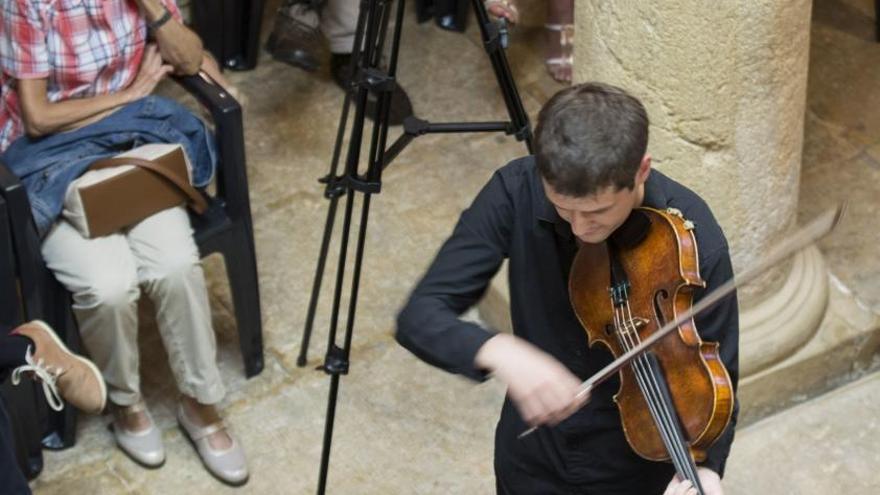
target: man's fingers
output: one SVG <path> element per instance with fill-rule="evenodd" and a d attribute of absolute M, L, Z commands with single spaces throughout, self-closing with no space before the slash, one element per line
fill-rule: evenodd
<path fill-rule="evenodd" d="M 672 478 L 664 491 L 664 495 L 678 495 L 680 491 L 678 491 L 681 487 L 681 481 L 677 474 Z"/>
<path fill-rule="evenodd" d="M 578 397 L 579 386 L 579 382 L 575 388 L 570 384 L 565 386 L 555 383 L 544 389 L 543 401 L 549 411 L 548 423 L 555 425 L 563 421 L 576 412 L 585 404 L 588 397 Z"/>
<path fill-rule="evenodd" d="M 512 397 L 518 405 L 523 418 L 530 426 L 555 425 L 563 421 L 576 412 L 589 400 L 589 394 L 578 395 L 580 384 L 576 388 L 556 382 L 552 382 L 536 388 L 523 397 Z"/>
<path fill-rule="evenodd" d="M 531 426 L 539 426 L 538 419 L 540 415 L 540 405 L 535 402 L 533 398 L 528 396 L 526 397 L 512 397 L 524 421 Z"/>
<path fill-rule="evenodd" d="M 685 480 L 678 485 L 675 492 L 676 495 L 695 495 L 696 492 L 692 484 L 689 480 Z"/>
<path fill-rule="evenodd" d="M 565 417 L 561 414 L 567 404 L 564 394 L 560 392 L 556 386 L 551 385 L 541 389 L 539 397 L 544 409 L 544 423 L 552 425 L 558 424 Z"/>

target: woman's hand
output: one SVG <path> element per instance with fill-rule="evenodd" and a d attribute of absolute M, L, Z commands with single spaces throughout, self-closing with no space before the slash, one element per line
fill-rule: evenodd
<path fill-rule="evenodd" d="M 199 36 L 190 29 L 179 22 L 177 18 L 173 17 L 152 32 L 163 60 L 174 68 L 174 72 L 179 75 L 193 75 L 197 73 L 202 60 L 203 45 Z M 168 10 L 163 0 L 135 0 L 139 7 L 145 19 L 149 23 L 154 22 L 162 18 Z"/>
<path fill-rule="evenodd" d="M 148 44 L 145 49 L 144 55 L 137 75 L 134 81 L 123 91 L 127 102 L 130 102 L 150 95 L 161 80 L 175 69 L 170 65 L 164 63 L 155 44 Z"/>

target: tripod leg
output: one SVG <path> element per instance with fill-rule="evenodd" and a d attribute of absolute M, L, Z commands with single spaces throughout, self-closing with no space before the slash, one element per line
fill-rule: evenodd
<path fill-rule="evenodd" d="M 329 206 L 327 217 L 325 224 L 324 231 L 309 304 L 307 316 L 300 349 L 300 353 L 297 359 L 297 365 L 301 367 L 305 366 L 307 362 L 307 355 L 310 343 L 310 339 L 313 329 L 314 320 L 325 268 L 337 208 L 338 198 L 333 197 Z"/>
<path fill-rule="evenodd" d="M 325 195 L 330 198 L 330 203 L 324 229 L 307 315 L 299 355 L 297 359 L 297 365 L 303 367 L 307 362 L 307 358 L 317 305 L 319 298 L 330 243 L 332 235 L 340 191 L 336 183 L 336 174 L 350 108 L 350 93 L 346 93 L 331 162 L 331 170 L 325 178 L 327 182 L 327 189 Z"/>
<path fill-rule="evenodd" d="M 324 443 L 324 448 L 322 449 L 321 464 L 317 491 L 318 495 L 325 495 L 329 463 L 330 451 L 330 447 L 332 439 L 336 405 L 338 396 L 339 374 L 331 375 L 331 381 L 325 422 Z"/>
<path fill-rule="evenodd" d="M 532 150 L 532 133 L 529 118 L 523 107 L 522 101 L 513 78 L 504 48 L 501 42 L 501 33 L 498 27 L 501 23 L 494 23 L 490 21 L 482 0 L 471 0 L 480 29 L 485 48 L 489 57 L 512 123 L 514 127 L 516 139 L 525 141 L 530 154 Z"/>
<path fill-rule="evenodd" d="M 320 291 L 333 229 L 337 206 L 338 198 L 341 192 L 337 187 L 337 171 L 353 93 L 350 90 L 346 92 L 334 147 L 330 172 L 325 178 L 327 185 L 327 190 L 326 194 L 331 200 L 326 221 L 313 284 L 299 355 L 297 359 L 297 365 L 303 367 L 307 362 L 307 358 L 317 305 L 320 295 Z M 362 44 L 369 10 L 368 5 L 368 0 L 362 0 L 355 32 L 355 40 L 352 52 L 350 74 L 354 74 L 358 59 L 361 52 L 360 48 Z"/>
<path fill-rule="evenodd" d="M 355 322 L 360 280 L 363 263 L 370 204 L 372 194 L 369 189 L 359 188 L 359 182 L 362 186 L 364 177 L 358 176 L 358 163 L 363 132 L 367 91 L 363 84 L 357 88 L 357 108 L 352 126 L 346 165 L 347 193 L 339 260 L 324 371 L 331 375 L 318 486 L 318 494 L 323 495 L 326 489 L 340 377 L 348 372 L 350 352 Z M 387 8 L 389 2 L 382 0 L 371 0 L 367 7 L 370 11 L 366 28 L 366 40 L 363 52 L 358 54 L 358 67 L 373 70 L 379 64 L 389 19 Z M 361 215 L 353 269 L 344 340 L 342 347 L 336 346 L 336 334 L 350 229 L 356 191 L 364 194 L 361 210 Z M 374 118 L 367 170 L 365 176 L 367 184 L 379 184 L 381 175 L 388 124 L 388 113 L 390 102 L 390 92 L 381 91 L 378 98 L 377 113 Z M 403 16 L 404 0 L 399 0 L 397 22 L 393 39 L 390 72 L 392 76 L 396 65 Z"/>
<path fill-rule="evenodd" d="M 339 386 L 340 375 L 348 373 L 349 361 L 359 289 L 360 277 L 363 261 L 371 194 L 366 193 L 364 197 L 354 265 L 353 270 L 351 292 L 349 302 L 344 343 L 341 348 L 332 343 L 329 344 L 325 371 L 331 374 L 331 381 L 325 423 L 324 442 L 319 475 L 318 494 L 323 495 L 325 491 L 329 468 L 329 463 Z M 350 213 L 348 207 L 346 213 Z"/>

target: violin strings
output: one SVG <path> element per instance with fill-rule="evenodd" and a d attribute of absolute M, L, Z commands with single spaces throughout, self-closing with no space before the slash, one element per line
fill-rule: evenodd
<path fill-rule="evenodd" d="M 679 428 L 670 409 L 671 404 L 667 403 L 660 391 L 658 380 L 662 379 L 653 372 L 646 356 L 640 356 L 634 360 L 633 366 L 636 378 L 645 396 L 655 423 L 672 461 L 681 476 L 695 482 L 697 476 L 694 464 L 687 449 L 683 443 Z M 625 331 L 620 334 L 623 346 L 630 348 L 634 347 L 640 340 L 633 316 L 628 295 L 624 286 L 624 301 L 626 301 L 626 314 L 615 315 L 616 325 L 625 327 Z"/>
<path fill-rule="evenodd" d="M 645 377 L 649 373 L 645 371 L 646 364 L 644 356 L 634 359 L 632 364 L 635 377 L 644 395 L 651 414 L 672 461 L 680 475 L 684 476 L 686 472 L 680 450 L 676 449 L 671 437 L 668 425 L 657 408 L 661 402 L 657 396 L 659 392 L 654 388 L 649 387 Z M 632 344 L 630 335 L 631 327 L 624 324 L 625 319 L 621 310 L 615 308 L 615 323 L 620 344 L 625 348 L 631 348 Z"/>
<path fill-rule="evenodd" d="M 664 378 L 655 374 L 648 363 L 648 358 L 644 357 L 643 371 L 653 390 L 653 394 L 657 399 L 664 427 L 668 429 L 672 445 L 672 450 L 680 458 L 683 470 L 682 476 L 693 481 L 696 487 L 696 468 L 684 442 L 680 424 L 675 420 L 674 405 L 668 402 L 660 391 L 659 381 Z M 628 321 L 633 329 L 633 334 L 637 344 L 640 339 L 632 315 L 631 308 L 627 297 L 626 302 L 626 309 L 629 314 Z"/>
<path fill-rule="evenodd" d="M 673 452 L 680 461 L 684 472 L 679 474 L 691 480 L 697 486 L 697 475 L 695 466 L 688 450 L 684 443 L 680 425 L 675 420 L 675 414 L 671 409 L 673 405 L 664 400 L 658 381 L 664 379 L 655 375 L 648 363 L 648 359 L 643 355 L 638 358 L 641 363 L 640 372 L 645 375 L 651 394 L 657 402 L 661 424 L 657 425 L 658 429 L 665 428 L 671 441 L 670 457 L 673 457 Z M 626 287 L 623 288 L 627 315 L 623 318 L 632 331 L 626 334 L 634 341 L 627 344 L 633 346 L 639 342 L 640 338 L 633 318 Z"/>
<path fill-rule="evenodd" d="M 683 475 L 684 473 L 684 468 L 680 454 L 674 447 L 668 428 L 658 409 L 658 401 L 655 395 L 656 391 L 651 389 L 646 382 L 644 367 L 645 363 L 641 359 L 637 358 L 632 363 L 635 378 L 645 397 L 646 403 L 653 418 L 656 426 L 663 442 L 677 471 Z M 629 333 L 628 329 L 623 331 L 618 335 L 621 341 L 621 345 L 626 348 L 628 345 L 620 335 L 625 335 Z M 620 316 L 621 324 L 623 318 Z"/>
<path fill-rule="evenodd" d="M 646 357 L 641 356 L 634 360 L 634 373 L 645 396 L 646 401 L 654 419 L 655 424 L 676 469 L 682 478 L 690 479 L 689 460 L 681 445 L 680 438 L 675 435 L 672 427 L 673 422 L 662 396 Z M 633 346 L 633 342 L 623 342 L 624 346 Z M 623 334 L 629 336 L 633 333 L 629 329 Z M 627 325 L 626 326 L 635 330 L 635 325 Z M 621 316 L 621 320 L 626 321 L 625 317 Z"/>

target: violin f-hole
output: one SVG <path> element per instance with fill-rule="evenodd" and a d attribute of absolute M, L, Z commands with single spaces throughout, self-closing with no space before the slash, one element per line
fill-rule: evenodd
<path fill-rule="evenodd" d="M 663 326 L 667 323 L 667 319 L 663 312 L 662 307 L 662 301 L 669 298 L 669 294 L 665 289 L 661 289 L 654 293 L 653 303 L 655 314 L 659 325 L 658 328 Z"/>

